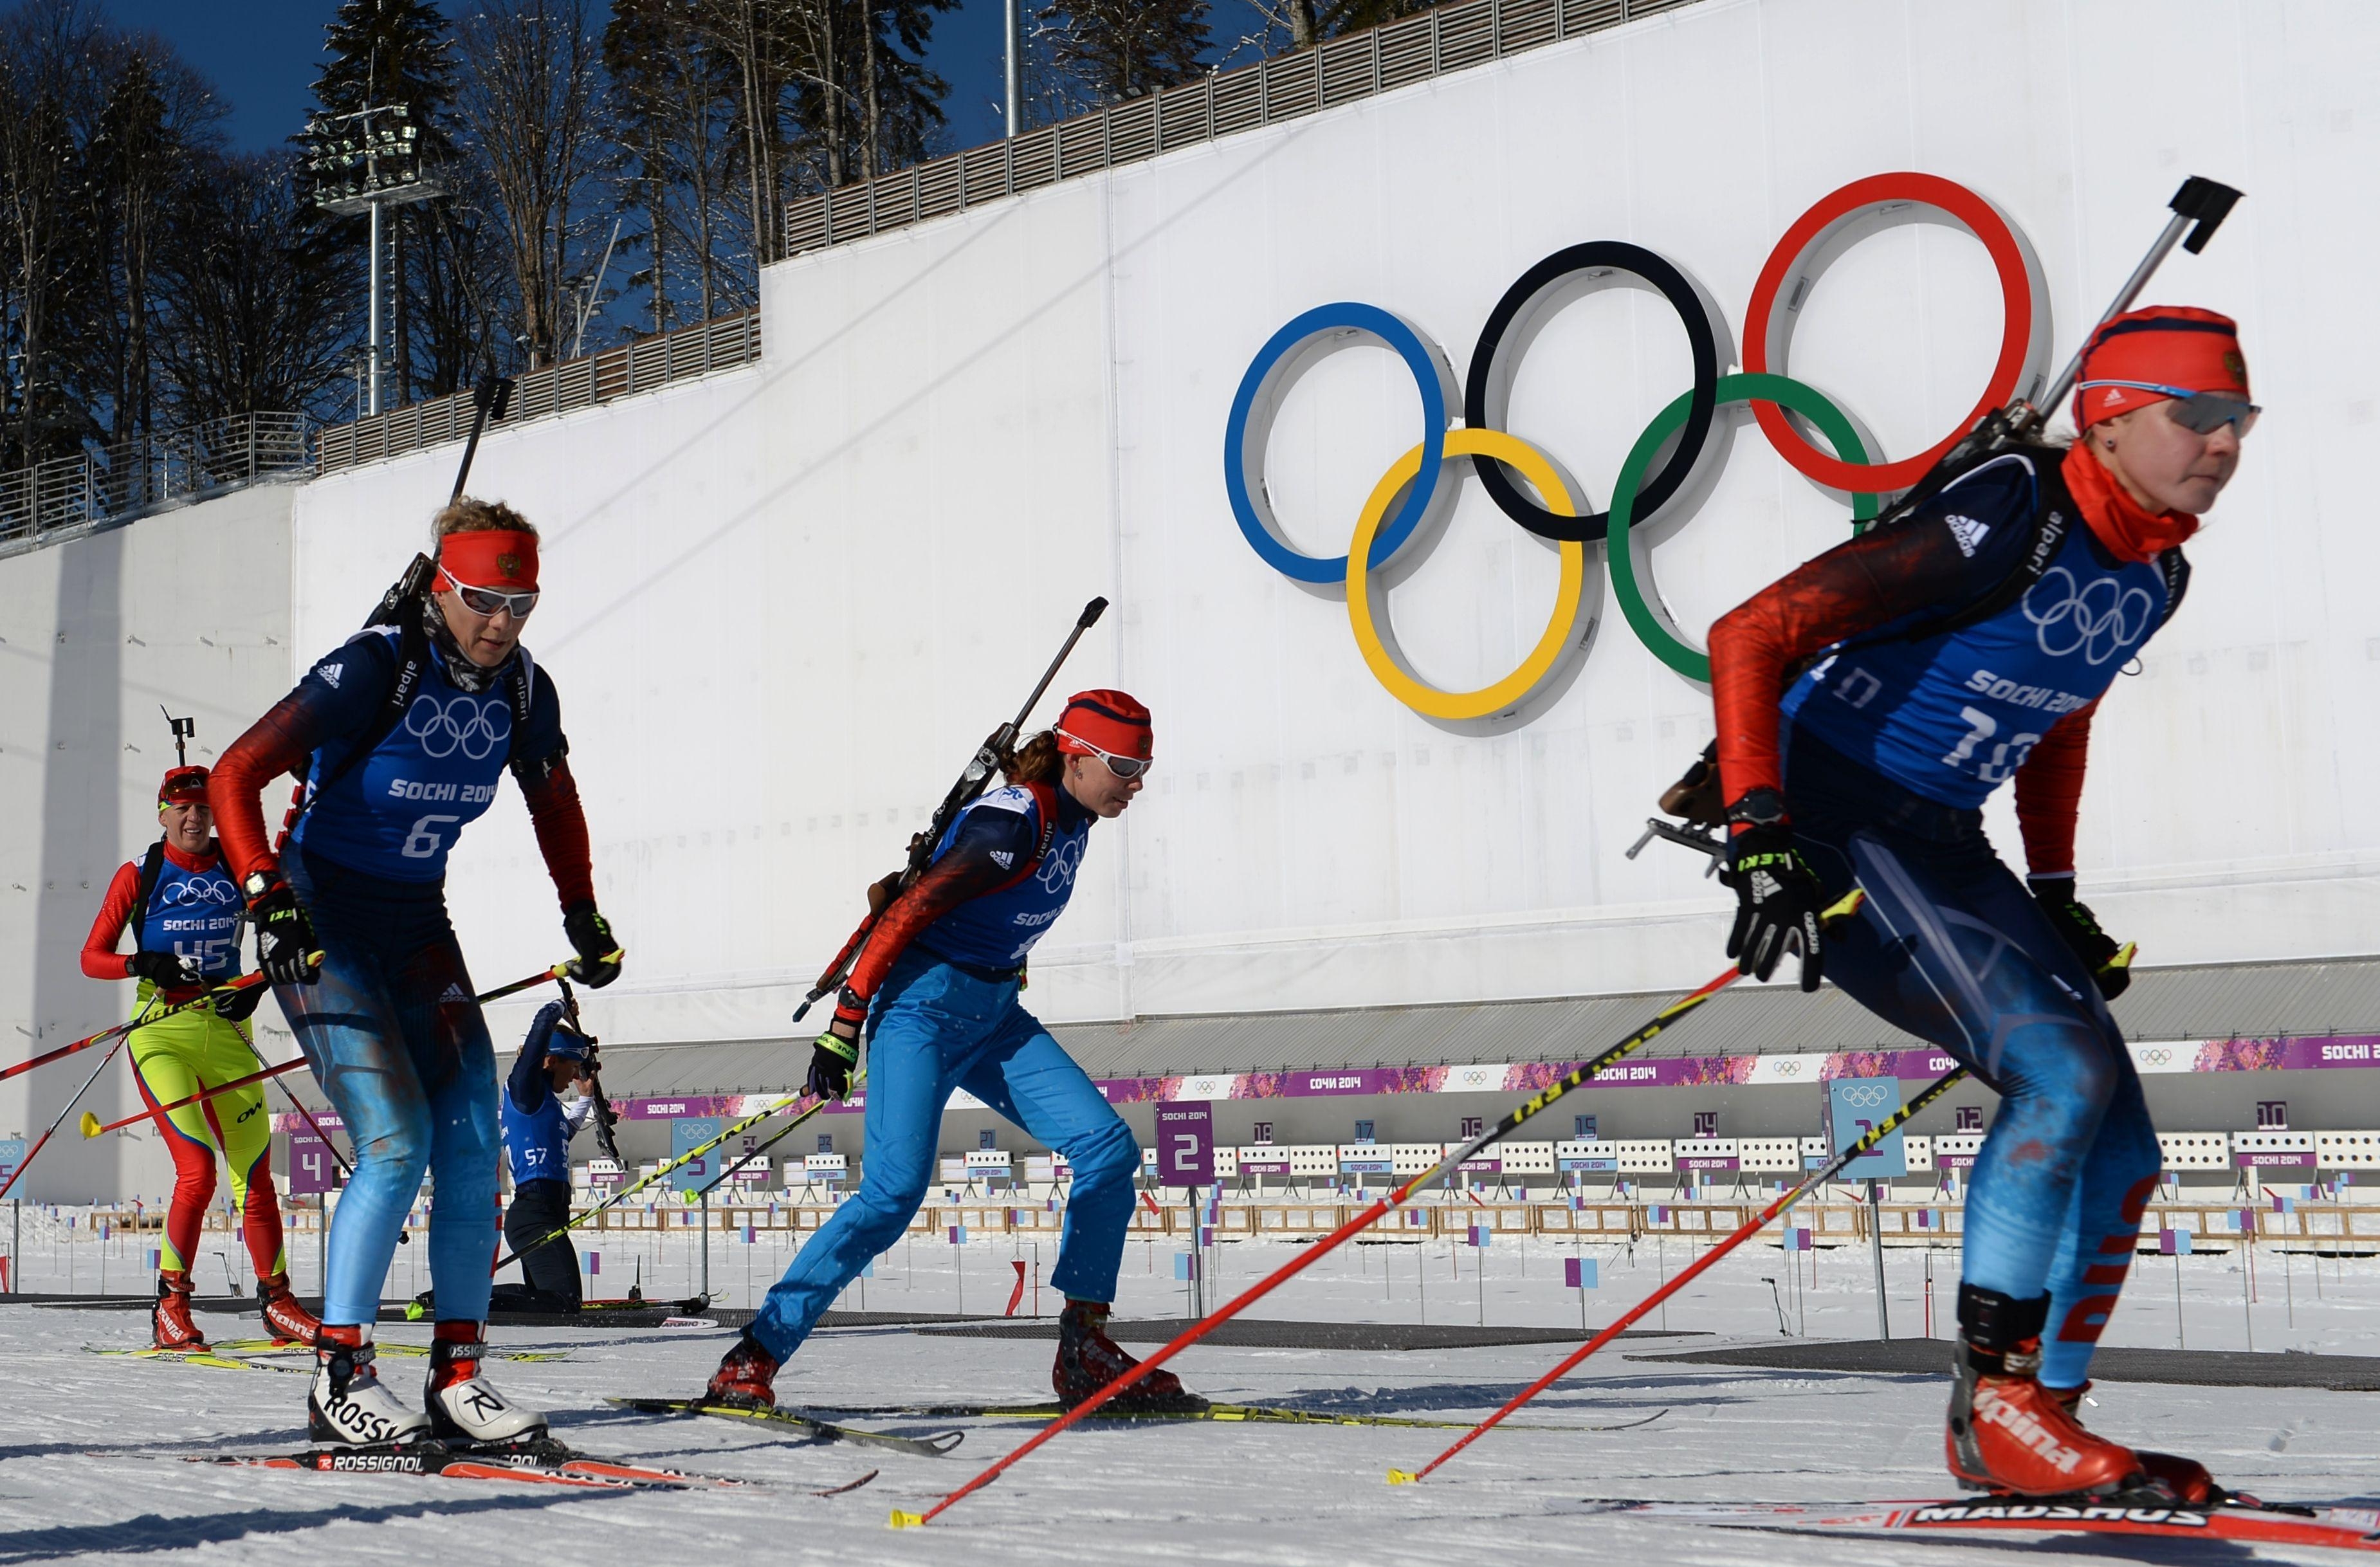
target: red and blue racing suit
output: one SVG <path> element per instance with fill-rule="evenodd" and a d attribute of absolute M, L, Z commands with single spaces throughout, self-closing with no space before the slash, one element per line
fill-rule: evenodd
<path fill-rule="evenodd" d="M 2010 779 L 2032 875 L 2069 878 L 2092 715 L 2101 695 L 2165 619 L 2179 584 L 2155 563 L 2117 558 L 2092 526 L 2065 527 L 2022 597 L 1968 625 L 1958 608 L 1985 603 L 2046 535 L 2036 518 L 2089 522 L 2102 476 L 2062 477 L 2089 454 L 2070 453 L 2061 468 L 2037 452 L 2004 455 L 1963 475 L 1904 522 L 1868 533 L 1815 558 L 1723 617 L 1710 638 L 1723 793 L 1732 802 L 1757 787 L 1782 789 L 1795 842 L 1833 900 L 1857 885 L 1869 894 L 1858 916 L 1827 935 L 1825 975 L 1879 1017 L 1949 1052 L 2004 1098 L 1974 1168 L 1965 1221 L 1964 1282 L 2024 1302 L 2050 1295 L 2041 1380 L 2055 1388 L 2079 1385 L 2122 1284 L 2162 1160 L 2133 1063 L 2089 970 L 1985 838 L 1980 805 Z"/>

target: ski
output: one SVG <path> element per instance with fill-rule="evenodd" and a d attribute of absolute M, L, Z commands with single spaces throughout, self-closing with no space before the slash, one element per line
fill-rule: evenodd
<path fill-rule="evenodd" d="M 292 1453 L 186 1454 L 184 1462 L 219 1465 L 342 1474 L 389 1474 L 565 1485 L 593 1488 L 742 1488 L 751 1482 L 700 1473 L 623 1463 L 583 1453 L 548 1438 L 527 1442 L 480 1443 L 431 1440 L 310 1449 Z"/>
<path fill-rule="evenodd" d="M 835 1424 L 790 1410 L 759 1408 L 687 1399 L 612 1397 L 604 1401 L 613 1406 L 648 1414 L 705 1415 L 795 1427 L 820 1441 L 840 1441 L 876 1446 L 921 1457 L 941 1457 L 963 1442 L 965 1432 L 948 1431 L 928 1438 L 909 1438 Z"/>
<path fill-rule="evenodd" d="M 1201 1409 L 1157 1410 L 1102 1408 L 1087 1418 L 1116 1422 L 1202 1421 L 1468 1430 L 1473 1421 L 1303 1409 L 1293 1407 L 1217 1403 Z M 850 1407 L 822 1404 L 803 1406 L 794 1412 L 808 1417 L 826 1415 L 871 1418 L 1018 1419 L 1055 1419 L 1066 1413 L 1062 1405 L 1049 1403 L 958 1403 Z M 1633 1421 L 1591 1426 L 1548 1425 L 1515 1426 L 1513 1429 L 1579 1434 L 1629 1430 L 1648 1425 L 1669 1413 L 1665 1408 Z"/>
<path fill-rule="evenodd" d="M 310 1351 L 299 1346 L 290 1346 L 310 1356 L 304 1365 L 274 1361 L 244 1354 L 226 1354 L 219 1347 L 204 1350 L 148 1347 L 129 1348 L 87 1345 L 84 1352 L 105 1356 L 154 1361 L 224 1369 L 310 1374 L 313 1368 Z"/>
<path fill-rule="evenodd" d="M 2296 1508 L 2244 1500 L 2199 1510 L 2169 1505 L 2130 1506 L 2121 1499 L 2078 1498 L 2067 1500 L 1989 1497 L 1962 1500 L 1890 1501 L 1839 1504 L 1578 1500 L 1553 1503 L 1554 1512 L 1674 1521 L 1723 1527 L 1815 1533 L 1949 1532 L 1959 1531 L 2104 1534 L 2142 1537 L 2216 1539 L 2374 1552 L 2380 1551 L 2380 1510 L 2325 1506 Z"/>
<path fill-rule="evenodd" d="M 85 1345 L 86 1353 L 116 1357 L 178 1361 L 185 1364 L 267 1370 L 311 1369 L 312 1347 L 302 1343 L 265 1339 L 222 1341 L 202 1350 Z M 522 1362 L 552 1362 L 568 1359 L 570 1351 L 487 1351 L 483 1353 L 483 1359 Z M 380 1354 L 401 1357 L 427 1357 L 429 1346 L 382 1342 L 373 1346 Z M 304 1367 L 275 1364 L 264 1356 L 308 1356 Z"/>

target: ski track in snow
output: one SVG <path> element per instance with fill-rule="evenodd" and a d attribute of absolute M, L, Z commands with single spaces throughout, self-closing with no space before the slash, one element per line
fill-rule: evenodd
<path fill-rule="evenodd" d="M 540 1560 L 660 1564 L 755 1552 L 775 1560 L 1044 1566 L 1056 1556 L 1123 1562 L 1433 1564 L 1535 1555 L 1570 1561 L 1828 1567 L 1935 1561 L 2214 1563 L 2283 1558 L 2202 1542 L 2066 1537 L 1821 1537 L 1548 1512 L 1550 1500 L 1585 1496 L 1706 1500 L 1846 1500 L 1943 1496 L 1940 1379 L 1652 1365 L 1622 1354 L 1777 1336 L 1773 1249 L 1729 1259 L 1670 1306 L 1670 1326 L 1714 1338 L 1621 1341 L 1515 1416 L 1536 1424 L 1602 1424 L 1670 1410 L 1651 1427 L 1618 1433 L 1493 1432 L 1418 1487 L 1388 1488 L 1389 1467 L 1418 1468 L 1460 1433 L 1357 1427 L 1095 1425 L 1062 1435 L 921 1533 L 889 1531 L 891 1508 L 921 1511 L 1032 1433 L 1027 1422 L 972 1421 L 966 1444 L 943 1461 L 781 1440 L 724 1421 L 635 1416 L 602 1405 L 605 1394 L 673 1394 L 698 1388 L 732 1333 L 496 1329 L 502 1345 L 572 1349 L 569 1361 L 492 1365 L 505 1391 L 552 1412 L 555 1435 L 589 1452 L 765 1481 L 750 1492 L 579 1492 L 478 1482 L 223 1469 L 177 1462 L 183 1452 L 306 1447 L 299 1379 L 86 1354 L 85 1344 L 136 1344 L 146 1327 L 141 1312 L 0 1306 L 0 1567 L 113 1555 L 138 1561 L 307 1562 Z M 2277 1499 L 2343 1501 L 2377 1496 L 2362 1394 L 2107 1383 L 2088 1418 L 2115 1436 L 2193 1452 L 2228 1482 Z M 1482 1415 L 1566 1352 L 1560 1344 L 1390 1354 L 1195 1347 L 1173 1364 L 1194 1388 L 1218 1398 L 1455 1418 Z M 1045 1394 L 1047 1342 L 941 1337 L 872 1328 L 820 1332 L 779 1380 L 787 1403 L 1010 1401 Z M 2380 1295 L 2380 1263 L 2325 1274 L 2325 1300 L 2313 1302 L 2301 1259 L 2293 1338 L 2273 1277 L 2261 1275 L 2257 1342 L 2361 1350 Z M 1415 1320 L 1412 1255 L 1330 1259 L 1266 1314 L 1308 1319 Z M 1576 1294 L 1559 1288 L 1560 1246 L 1531 1247 L 1526 1282 L 1513 1245 L 1489 1251 L 1488 1321 L 1575 1325 Z M 2240 1347 L 2240 1275 L 2201 1257 L 2186 1279 L 2192 1347 Z M 1806 1295 L 1811 1330 L 1848 1337 L 1873 1330 L 1868 1273 L 1838 1251 Z M 2171 1272 L 2145 1258 L 2107 1342 L 2172 1345 Z M 947 1248 L 934 1247 L 908 1285 L 889 1256 L 869 1306 L 947 1308 Z M 1464 1253 L 1458 1282 L 1440 1248 L 1428 1286 L 1431 1322 L 1476 1319 L 1476 1254 Z M 1590 1317 L 1603 1322 L 1654 1283 L 1643 1247 L 1633 1269 L 1609 1252 Z M 1125 1315 L 1178 1314 L 1179 1285 L 1126 1269 Z M 1891 1258 L 1897 1326 L 1914 1331 L 1918 1257 Z M 1231 1288 L 1290 1248 L 1245 1246 L 1225 1252 Z M 390 1357 L 382 1368 L 408 1394 L 423 1363 Z M 1936 1257 L 1937 1321 L 1955 1273 L 1948 1253 Z M 875 1468 L 875 1483 L 840 1498 L 810 1495 Z M 878 1429 L 927 1431 L 950 1422 L 865 1420 Z M 426 1342 L 427 1325 L 382 1328 L 384 1340 Z M 236 1318 L 208 1316 L 210 1330 L 231 1337 Z"/>

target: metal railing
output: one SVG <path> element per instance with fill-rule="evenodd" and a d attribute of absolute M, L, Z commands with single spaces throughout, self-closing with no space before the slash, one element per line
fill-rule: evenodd
<path fill-rule="evenodd" d="M 801 254 L 927 221 L 1072 177 L 1151 158 L 1176 149 L 1384 93 L 1431 78 L 1692 4 L 1694 0 L 1463 0 L 1379 28 L 1334 39 L 1314 49 L 1269 59 L 856 184 L 794 200 L 786 218 L 787 254 Z"/>
<path fill-rule="evenodd" d="M 720 317 L 528 372 L 517 378 L 504 425 L 547 417 L 645 392 L 671 383 L 758 361 L 762 340 L 758 309 Z M 411 405 L 321 431 L 319 470 L 327 473 L 467 437 L 472 415 L 472 395 L 466 392 Z"/>
<path fill-rule="evenodd" d="M 225 492 L 273 475 L 303 473 L 310 468 L 310 423 L 305 416 L 294 413 L 262 412 L 216 419 L 0 474 L 0 552 L 33 546 L 79 529 L 122 521 Z"/>

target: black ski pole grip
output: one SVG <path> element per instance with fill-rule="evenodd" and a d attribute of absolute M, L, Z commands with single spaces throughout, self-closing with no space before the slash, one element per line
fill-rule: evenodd
<path fill-rule="evenodd" d="M 1078 619 L 1077 628 L 1086 630 L 1094 626 L 1109 604 L 1109 601 L 1102 597 L 1095 597 L 1086 606 Z"/>
<path fill-rule="evenodd" d="M 2240 190 L 2206 178 L 2195 176 L 2187 177 L 2169 204 L 2171 210 L 2181 216 L 2194 220 L 2194 225 L 2182 243 L 2185 249 L 2193 254 L 2201 253 L 2242 194 Z"/>

